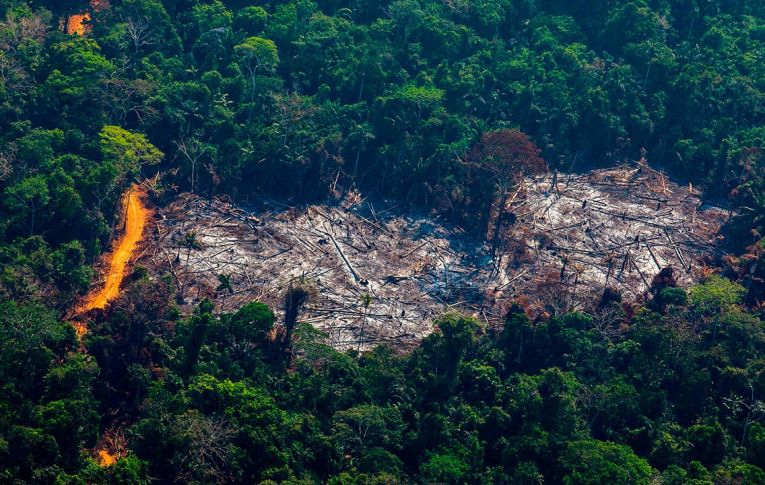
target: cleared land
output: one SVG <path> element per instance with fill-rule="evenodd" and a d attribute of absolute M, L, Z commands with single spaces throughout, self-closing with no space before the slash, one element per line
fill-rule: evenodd
<path fill-rule="evenodd" d="M 452 307 L 468 312 L 491 324 L 499 321 L 510 301 L 522 300 L 537 314 L 575 310 L 607 287 L 620 291 L 627 301 L 642 298 L 659 269 L 672 266 L 680 284 L 691 285 L 719 255 L 717 231 L 727 215 L 718 208 L 704 207 L 693 189 L 673 184 L 647 167 L 624 167 L 578 175 L 526 179 L 509 208 L 514 222 L 505 227 L 498 257 L 493 259 L 486 244 L 471 238 L 455 226 L 423 215 L 402 212 L 390 202 L 365 200 L 355 193 L 334 204 L 288 207 L 272 201 L 245 209 L 219 199 L 207 200 L 187 193 L 162 210 L 139 262 L 158 274 L 171 274 L 179 290 L 181 304 L 190 308 L 206 297 L 214 299 L 220 311 L 230 311 L 256 298 L 280 311 L 284 290 L 299 280 L 314 286 L 318 292 L 300 319 L 328 333 L 331 344 L 339 348 L 366 348 L 379 342 L 395 342 L 398 347 L 413 345 L 432 331 L 432 318 Z"/>

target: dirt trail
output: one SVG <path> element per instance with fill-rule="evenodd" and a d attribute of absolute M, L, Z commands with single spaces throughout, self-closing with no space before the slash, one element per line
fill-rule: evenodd
<path fill-rule="evenodd" d="M 142 237 L 145 224 L 151 214 L 141 200 L 145 193 L 138 184 L 134 184 L 123 196 L 122 202 L 125 221 L 123 234 L 111 254 L 108 255 L 108 271 L 105 284 L 102 288 L 93 291 L 86 296 L 82 304 L 76 308 L 75 315 L 79 316 L 93 309 L 103 309 L 107 303 L 117 296 L 129 262 Z M 90 29 L 91 15 L 87 12 L 69 16 L 66 25 L 67 34 L 85 35 Z M 102 443 L 95 451 L 98 464 L 104 468 L 115 464 L 120 455 L 111 452 Z M 80 340 L 87 331 L 87 326 L 83 321 L 75 320 L 71 322 Z M 108 7 L 108 0 L 91 0 L 90 6 L 96 12 Z"/>
<path fill-rule="evenodd" d="M 76 313 L 81 314 L 94 309 L 104 309 L 107 303 L 117 297 L 130 259 L 141 240 L 146 222 L 150 215 L 150 211 L 144 204 L 142 200 L 145 194 L 142 188 L 136 184 L 131 187 L 123 197 L 124 231 L 111 254 L 107 255 L 108 268 L 104 286 L 92 292 L 86 296 L 82 304 L 78 309 Z"/>
<path fill-rule="evenodd" d="M 137 184 L 133 184 L 122 197 L 122 211 L 124 222 L 124 226 L 121 236 L 114 246 L 113 251 L 105 256 L 104 265 L 107 270 L 105 277 L 105 284 L 89 293 L 75 310 L 72 324 L 81 342 L 88 326 L 79 317 L 94 309 L 102 309 L 112 300 L 119 295 L 120 287 L 131 259 L 142 238 L 144 229 L 151 213 L 142 200 L 146 192 Z M 112 466 L 121 455 L 101 444 L 94 450 L 97 461 L 100 466 Z M 86 351 L 81 345 L 80 351 Z"/>

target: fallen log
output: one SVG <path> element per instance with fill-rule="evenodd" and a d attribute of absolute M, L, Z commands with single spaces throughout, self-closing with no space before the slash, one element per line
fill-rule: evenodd
<path fill-rule="evenodd" d="M 331 233 L 327 232 L 325 234 L 329 237 L 332 242 L 337 250 L 339 254 L 354 278 L 356 282 L 365 286 L 369 283 L 366 279 L 361 278 L 352 265 Z"/>

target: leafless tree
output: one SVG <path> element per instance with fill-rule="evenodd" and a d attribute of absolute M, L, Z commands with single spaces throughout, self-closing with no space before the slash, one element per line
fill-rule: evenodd
<path fill-rule="evenodd" d="M 568 284 L 561 282 L 557 272 L 552 271 L 548 273 L 540 276 L 535 286 L 533 291 L 538 302 L 544 302 L 544 311 L 551 316 L 564 315 L 578 309 L 578 302 L 576 296 Z"/>
<path fill-rule="evenodd" d="M 745 442 L 747 433 L 750 426 L 755 423 L 765 419 L 765 402 L 756 398 L 754 384 L 750 376 L 746 376 L 749 393 L 748 397 L 732 393 L 730 397 L 722 398 L 723 406 L 734 414 L 743 414 L 743 426 L 740 444 L 743 446 Z"/>
<path fill-rule="evenodd" d="M 286 145 L 295 138 L 301 124 L 315 115 L 317 109 L 308 103 L 308 99 L 296 93 L 290 93 L 289 95 L 275 94 L 272 96 L 274 111 L 275 125 L 278 129 L 281 135 L 282 143 Z"/>
<path fill-rule="evenodd" d="M 196 188 L 197 174 L 197 166 L 210 149 L 209 145 L 204 143 L 196 137 L 189 138 L 182 137 L 172 142 L 177 146 L 178 150 L 189 162 L 191 170 L 191 187 L 190 192 L 194 193 Z"/>
<path fill-rule="evenodd" d="M 126 124 L 132 116 L 140 123 L 144 122 L 157 115 L 157 110 L 148 104 L 148 100 L 155 89 L 155 85 L 145 79 L 128 79 L 122 76 L 124 71 L 115 73 L 102 81 L 104 104 L 109 110 L 109 116 L 111 123 Z"/>
<path fill-rule="evenodd" d="M 125 435 L 124 429 L 120 428 L 110 428 L 103 434 L 100 445 L 97 449 L 99 453 L 104 452 L 110 457 L 117 459 L 127 456 L 128 452 L 128 441 Z"/>
<path fill-rule="evenodd" d="M 12 175 L 13 171 L 14 163 L 16 159 L 16 148 L 14 144 L 9 144 L 4 147 L 0 152 L 0 181 L 8 179 Z"/>
<path fill-rule="evenodd" d="M 120 19 L 124 25 L 127 38 L 132 45 L 134 54 L 136 54 L 142 47 L 154 45 L 158 42 L 153 37 L 154 31 L 150 21 L 145 17 L 142 16 L 132 17 L 124 17 Z"/>
<path fill-rule="evenodd" d="M 48 32 L 49 21 L 37 14 L 20 16 L 10 11 L 0 25 L 0 75 L 0 83 L 7 91 L 16 93 L 22 96 L 34 89 L 36 82 L 30 71 L 28 64 L 30 54 L 34 52 L 35 47 L 41 49 Z"/>
<path fill-rule="evenodd" d="M 180 457 L 180 468 L 184 470 L 178 478 L 181 480 L 211 478 L 215 481 L 226 481 L 226 467 L 230 459 L 232 449 L 231 440 L 235 433 L 235 429 L 225 420 L 221 418 L 209 418 L 197 412 L 190 412 L 179 417 L 175 422 L 174 433 L 186 442 L 186 447 Z"/>
<path fill-rule="evenodd" d="M 599 418 L 611 416 L 618 409 L 628 401 L 627 397 L 613 394 L 605 385 L 599 384 L 594 386 L 580 385 L 575 391 L 575 396 L 577 405 L 583 412 L 587 424 L 587 428 L 592 428 Z"/>
<path fill-rule="evenodd" d="M 619 340 L 623 333 L 621 327 L 624 320 L 624 312 L 620 306 L 616 304 L 610 304 L 603 307 L 595 309 L 591 314 L 594 329 L 608 342 L 613 342 Z"/>

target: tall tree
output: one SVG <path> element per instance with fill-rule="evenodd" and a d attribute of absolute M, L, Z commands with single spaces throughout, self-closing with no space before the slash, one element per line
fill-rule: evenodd
<path fill-rule="evenodd" d="M 257 78 L 260 73 L 270 73 L 275 70 L 279 62 L 279 58 L 277 48 L 275 44 L 272 40 L 259 37 L 248 37 L 245 41 L 238 45 L 234 48 L 235 52 L 239 59 L 240 63 L 247 73 L 250 81 L 250 95 L 248 120 L 252 121 L 252 113 L 257 85 Z"/>
<path fill-rule="evenodd" d="M 492 251 L 495 255 L 500 239 L 500 233 L 505 217 L 511 189 L 520 185 L 526 176 L 539 174 L 545 172 L 547 168 L 545 161 L 540 156 L 541 151 L 529 138 L 526 134 L 516 129 L 503 129 L 484 133 L 477 144 L 467 153 L 466 164 L 470 167 L 476 169 L 480 175 L 486 176 L 493 186 L 494 193 L 495 217 L 489 216 L 489 229 L 493 227 L 492 244 Z"/>

